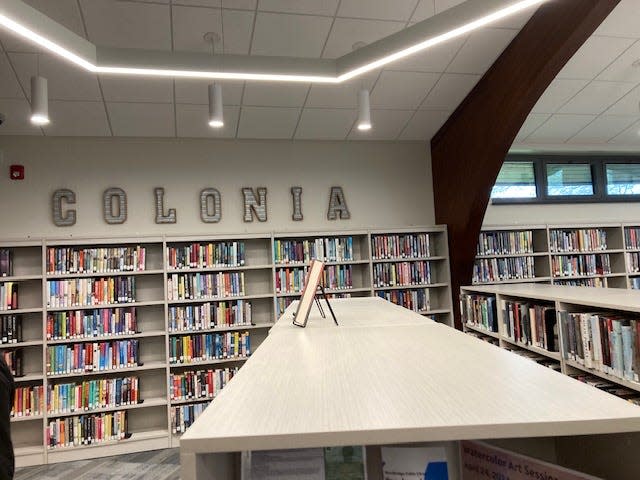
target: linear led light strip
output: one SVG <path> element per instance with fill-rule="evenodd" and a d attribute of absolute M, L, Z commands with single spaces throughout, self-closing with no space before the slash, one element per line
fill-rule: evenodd
<path fill-rule="evenodd" d="M 270 74 L 230 72 L 200 71 L 104 66 L 97 66 L 68 50 L 5 16 L 0 14 L 0 24 L 21 36 L 76 64 L 93 73 L 99 73 L 188 78 L 243 80 L 326 83 L 334 84 L 340 83 L 365 73 L 467 33 L 546 1 L 547 0 L 523 0 L 505 8 L 496 11 L 462 26 L 376 60 L 335 77 L 291 74 Z"/>

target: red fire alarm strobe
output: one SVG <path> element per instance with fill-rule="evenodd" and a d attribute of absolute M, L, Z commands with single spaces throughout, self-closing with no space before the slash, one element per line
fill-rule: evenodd
<path fill-rule="evenodd" d="M 15 180 L 23 180 L 24 178 L 24 166 L 22 165 L 11 165 L 10 168 L 10 179 Z"/>

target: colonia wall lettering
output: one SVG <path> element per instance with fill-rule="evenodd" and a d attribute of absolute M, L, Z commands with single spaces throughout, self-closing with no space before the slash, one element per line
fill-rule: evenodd
<path fill-rule="evenodd" d="M 51 209 L 53 222 L 57 227 L 74 226 L 78 218 L 78 213 L 76 209 L 79 199 L 73 190 L 62 188 L 53 192 Z M 124 224 L 127 220 L 128 211 L 126 191 L 118 187 L 109 187 L 102 193 L 102 213 L 104 221 L 108 224 Z M 245 187 L 241 189 L 243 203 L 243 221 L 248 223 L 253 221 L 266 222 L 268 218 L 267 187 L 261 187 L 253 188 Z M 219 223 L 222 218 L 222 196 L 216 188 L 205 188 L 200 191 L 194 207 L 199 208 L 201 222 L 206 223 Z M 157 187 L 153 189 L 152 203 L 154 207 L 154 220 L 156 224 L 177 224 L 179 213 L 176 208 L 172 208 L 165 199 L 165 188 Z M 350 214 L 342 187 L 338 186 L 331 186 L 328 197 L 327 220 L 350 220 Z M 291 221 L 303 221 L 303 187 L 295 186 L 290 188 L 291 200 Z"/>

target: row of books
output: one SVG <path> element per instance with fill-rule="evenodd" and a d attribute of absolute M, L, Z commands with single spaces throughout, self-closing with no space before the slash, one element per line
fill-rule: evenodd
<path fill-rule="evenodd" d="M 335 262 L 354 261 L 353 246 L 353 237 L 348 236 L 346 237 L 333 237 L 297 240 L 274 240 L 274 263 L 278 264 L 289 263 L 302 263 L 309 262 L 314 259 L 326 262 Z"/>
<path fill-rule="evenodd" d="M 218 359 L 239 358 L 248 357 L 251 352 L 249 332 L 226 332 L 224 333 L 216 333 L 180 336 L 171 337 L 169 340 L 169 359 L 171 364 L 185 364 Z"/>
<path fill-rule="evenodd" d="M 104 342 L 79 343 L 67 345 L 57 345 L 47 347 L 46 370 L 48 375 L 54 375 L 100 371 L 107 371 L 122 368 L 137 366 L 139 358 L 139 341 L 135 339 Z"/>
<path fill-rule="evenodd" d="M 640 405 L 640 392 L 626 388 L 608 381 L 596 376 L 582 372 L 577 373 L 572 373 L 568 374 L 570 377 L 611 394 L 619 397 L 627 401 L 636 405 Z"/>
<path fill-rule="evenodd" d="M 18 282 L 4 282 L 0 284 L 0 311 L 13 310 L 18 308 Z"/>
<path fill-rule="evenodd" d="M 140 402 L 140 392 L 139 379 L 136 375 L 131 377 L 109 378 L 94 379 L 71 383 L 51 384 L 47 385 L 47 412 L 51 415 L 75 412 L 82 412 L 100 408 L 111 408 L 123 405 L 132 405 Z"/>
<path fill-rule="evenodd" d="M 426 233 L 418 234 L 382 235 L 372 235 L 372 254 L 374 260 L 394 258 L 418 258 L 431 256 L 430 234 Z"/>
<path fill-rule="evenodd" d="M 168 276 L 167 283 L 168 299 L 171 301 L 175 300 L 196 299 L 219 298 L 244 295 L 245 289 L 245 285 L 244 272 L 220 272 L 216 273 L 204 273 L 172 274 Z"/>
<path fill-rule="evenodd" d="M 171 407 L 171 428 L 173 434 L 184 433 L 195 421 L 198 416 L 206 409 L 210 402 L 211 401 L 205 402 Z"/>
<path fill-rule="evenodd" d="M 561 279 L 557 278 L 552 282 L 557 285 L 573 286 L 590 287 L 597 287 L 601 288 L 605 287 L 605 280 L 602 278 L 595 278 L 573 279 Z"/>
<path fill-rule="evenodd" d="M 251 302 L 243 300 L 236 300 L 234 301 L 208 302 L 196 305 L 187 305 L 169 306 L 168 313 L 168 327 L 170 332 L 206 330 L 223 327 L 252 325 L 252 309 Z"/>
<path fill-rule="evenodd" d="M 538 347 L 551 352 L 555 352 L 559 350 L 558 332 L 555 308 L 550 306 L 531 304 L 527 302 L 508 301 L 502 300 L 501 306 L 504 330 L 505 335 L 512 340 L 521 344 Z"/>
<path fill-rule="evenodd" d="M 306 277 L 307 267 L 300 267 L 296 268 L 280 268 L 276 270 L 275 279 L 276 293 L 297 293 L 302 291 Z M 347 289 L 353 287 L 353 270 L 352 265 L 325 265 L 323 273 L 323 285 L 328 289 Z"/>
<path fill-rule="evenodd" d="M 476 259 L 474 263 L 473 278 L 474 283 L 496 282 L 513 279 L 528 279 L 535 278 L 535 257 L 530 256 L 526 257 L 512 257 L 502 258 Z"/>
<path fill-rule="evenodd" d="M 624 229 L 625 245 L 627 249 L 640 249 L 640 227 L 627 227 Z"/>
<path fill-rule="evenodd" d="M 430 289 L 426 288 L 420 288 L 422 289 L 379 291 L 375 293 L 380 297 L 395 304 L 411 310 L 417 312 L 428 310 L 430 309 Z"/>
<path fill-rule="evenodd" d="M 549 244 L 551 252 L 576 252 L 602 250 L 607 250 L 607 234 L 605 230 L 600 228 L 591 228 L 587 229 L 565 230 L 560 229 L 549 230 Z"/>
<path fill-rule="evenodd" d="M 244 242 L 232 241 L 227 242 L 205 243 L 193 243 L 188 245 L 176 246 L 171 246 L 167 248 L 167 266 L 172 269 L 195 268 L 234 267 L 245 265 L 245 246 Z"/>
<path fill-rule="evenodd" d="M 180 373 L 171 373 L 169 382 L 170 396 L 172 401 L 213 398 L 222 390 L 238 371 L 238 367 L 232 367 L 234 368 L 212 369 L 192 371 L 187 371 Z"/>
<path fill-rule="evenodd" d="M 137 332 L 137 316 L 135 307 L 118 307 L 114 308 L 92 309 L 70 311 L 52 312 L 47 313 L 46 335 L 48 340 L 56 340 L 90 338 L 111 335 L 129 335 Z"/>
<path fill-rule="evenodd" d="M 16 348 L 18 349 L 4 350 L 0 352 L 3 356 L 4 361 L 8 365 L 9 369 L 14 377 L 20 377 L 24 376 L 24 372 L 23 365 L 24 367 L 23 356 L 23 348 Z"/>
<path fill-rule="evenodd" d="M 588 368 L 620 378 L 636 382 L 640 381 L 640 321 L 636 319 L 630 319 L 616 314 L 598 313 L 572 313 L 564 311 L 559 311 L 563 338 L 563 355 L 565 359 L 573 360 Z"/>
<path fill-rule="evenodd" d="M 498 320 L 496 306 L 495 297 L 489 296 L 465 294 L 460 294 L 460 309 L 463 322 L 490 332 L 498 332 Z"/>
<path fill-rule="evenodd" d="M 106 304 L 135 302 L 136 296 L 136 278 L 132 276 L 123 276 L 119 277 L 91 278 L 79 278 L 47 281 L 47 307 L 58 308 L 80 306 L 86 306 Z"/>
<path fill-rule="evenodd" d="M 278 317 L 283 314 L 286 309 L 292 302 L 296 301 L 296 298 L 290 297 L 280 297 L 276 299 L 276 308 L 277 312 L 276 318 L 280 318 Z"/>
<path fill-rule="evenodd" d="M 115 412 L 76 416 L 56 419 L 49 422 L 45 430 L 46 436 L 46 443 L 50 449 L 74 446 L 88 445 L 127 438 L 127 411 L 117 411 Z"/>
<path fill-rule="evenodd" d="M 560 362 L 554 359 L 544 356 L 532 351 L 528 350 L 521 349 L 514 346 L 507 345 L 506 349 L 515 354 L 528 359 L 553 370 L 560 372 L 561 370 L 561 366 Z"/>
<path fill-rule="evenodd" d="M 374 287 L 405 286 L 415 285 L 432 284 L 431 266 L 429 261 L 417 261 L 415 262 L 381 263 L 373 264 L 373 281 Z"/>
<path fill-rule="evenodd" d="M 525 230 L 523 231 L 506 231 L 484 232 L 480 232 L 477 248 L 477 255 L 481 256 L 486 255 L 497 255 L 527 253 L 533 253 L 534 249 L 533 242 L 533 230 Z"/>
<path fill-rule="evenodd" d="M 139 245 L 134 246 L 85 248 L 79 247 L 48 247 L 46 266 L 48 274 L 100 273 L 132 271 L 144 271 L 146 267 L 146 248 Z"/>
<path fill-rule="evenodd" d="M 13 257 L 11 249 L 4 248 L 0 248 L 0 277 L 13 276 Z"/>
<path fill-rule="evenodd" d="M 13 402 L 11 409 L 11 417 L 23 417 L 41 415 L 43 414 L 44 404 L 44 390 L 42 385 L 29 385 L 31 386 L 16 387 Z"/>
<path fill-rule="evenodd" d="M 551 257 L 552 273 L 553 277 L 567 277 L 579 275 L 602 275 L 611 273 L 611 263 L 609 254 L 584 254 L 582 255 L 574 255 L 568 256 L 564 255 Z"/>
<path fill-rule="evenodd" d="M 9 315 L 0 315 L 0 343 L 5 344 L 17 343 L 22 341 L 22 315 L 10 314 Z"/>
<path fill-rule="evenodd" d="M 631 288 L 634 289 L 640 289 L 640 277 L 633 277 L 628 280 L 630 280 Z"/>
<path fill-rule="evenodd" d="M 640 252 L 629 252 L 626 255 L 627 257 L 628 272 L 640 272 Z"/>

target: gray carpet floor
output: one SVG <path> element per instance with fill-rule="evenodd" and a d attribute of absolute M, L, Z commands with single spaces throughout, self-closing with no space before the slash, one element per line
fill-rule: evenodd
<path fill-rule="evenodd" d="M 115 480 L 120 479 L 135 480 L 142 479 L 165 480 L 179 480 L 180 466 L 179 449 L 165 449 L 103 458 L 70 462 L 41 466 L 28 467 L 17 469 L 14 480 L 34 480 L 38 479 L 63 480 Z"/>

